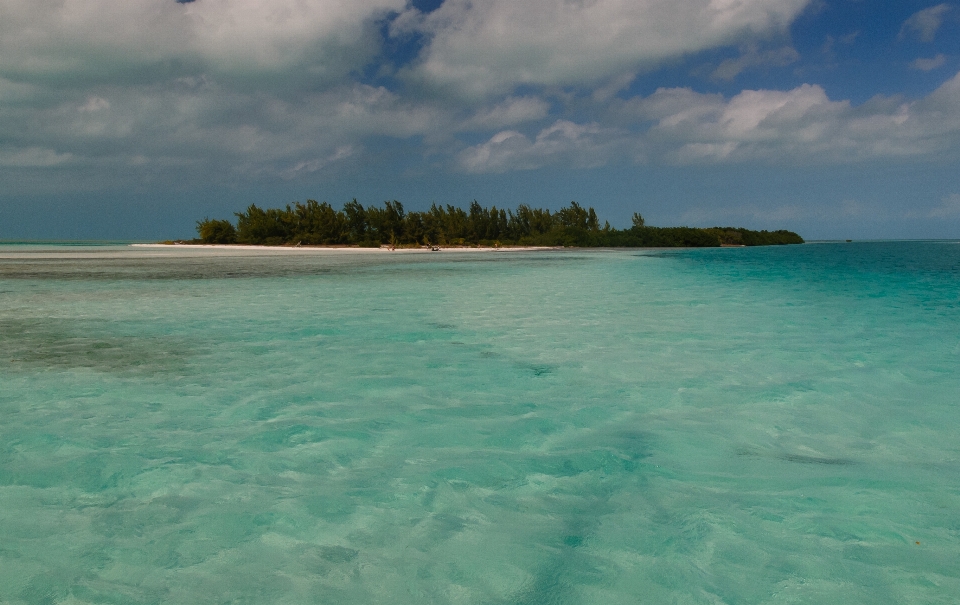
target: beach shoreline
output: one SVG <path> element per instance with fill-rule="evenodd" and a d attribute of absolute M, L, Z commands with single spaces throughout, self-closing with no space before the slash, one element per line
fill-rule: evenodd
<path fill-rule="evenodd" d="M 385 246 L 377 248 L 367 248 L 355 246 L 280 246 L 229 244 L 177 244 L 155 243 L 128 244 L 132 247 L 174 249 L 197 249 L 278 251 L 296 253 L 340 253 L 345 252 L 368 253 L 425 253 L 448 252 L 495 252 L 542 251 L 563 249 L 559 247 L 535 246 L 471 247 L 465 246 L 405 247 L 392 248 Z"/>

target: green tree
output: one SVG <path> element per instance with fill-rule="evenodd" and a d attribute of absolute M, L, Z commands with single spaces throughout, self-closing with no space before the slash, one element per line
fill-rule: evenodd
<path fill-rule="evenodd" d="M 237 242 L 237 234 L 233 224 L 226 220 L 218 220 L 206 218 L 197 222 L 196 228 L 201 240 L 206 244 L 232 244 Z"/>
<path fill-rule="evenodd" d="M 343 211 L 346 221 L 347 238 L 350 243 L 361 243 L 368 239 L 367 215 L 363 206 L 354 198 L 353 200 L 344 204 Z"/>

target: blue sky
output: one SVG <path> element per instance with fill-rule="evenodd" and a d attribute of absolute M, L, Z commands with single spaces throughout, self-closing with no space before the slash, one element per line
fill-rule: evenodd
<path fill-rule="evenodd" d="M 0 0 L 0 238 L 141 239 L 191 237 L 197 218 L 226 217 L 252 203 L 268 207 L 315 198 L 338 206 L 354 197 L 366 205 L 396 198 L 411 210 L 435 203 L 515 206 L 520 203 L 555 208 L 575 199 L 621 228 L 637 210 L 652 224 L 794 229 L 809 239 L 960 237 L 960 4 L 853 0 L 344 0 L 129 0 Z"/>

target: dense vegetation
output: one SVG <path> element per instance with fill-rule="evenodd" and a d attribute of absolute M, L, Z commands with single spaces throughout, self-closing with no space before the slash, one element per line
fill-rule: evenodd
<path fill-rule="evenodd" d="M 362 205 L 355 200 L 347 203 L 338 211 L 325 202 L 309 200 L 305 204 L 297 203 L 284 209 L 264 209 L 252 204 L 245 212 L 236 213 L 236 227 L 229 220 L 203 219 L 196 224 L 202 243 L 221 244 L 290 245 L 354 245 L 376 247 L 385 244 L 397 246 L 422 245 L 513 245 L 603 247 L 707 247 L 725 245 L 769 245 L 803 243 L 803 239 L 795 233 L 787 231 L 755 231 L 739 228 L 646 227 L 643 217 L 634 213 L 632 227 L 624 230 L 612 229 L 607 222 L 601 226 L 593 207 L 584 208 L 575 202 L 555 212 L 521 205 L 515 210 L 485 208 L 475 201 L 466 210 L 450 205 L 442 206 L 435 204 L 424 212 L 407 212 L 399 201 L 386 201 L 382 207 Z"/>

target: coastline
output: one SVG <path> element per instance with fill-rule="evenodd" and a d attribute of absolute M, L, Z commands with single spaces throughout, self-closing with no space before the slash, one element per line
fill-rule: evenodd
<path fill-rule="evenodd" d="M 563 249 L 559 247 L 537 246 L 506 246 L 497 248 L 491 247 L 441 246 L 435 248 L 415 247 L 398 247 L 393 249 L 383 246 L 376 248 L 367 248 L 355 246 L 276 246 L 237 244 L 176 244 L 154 243 L 137 243 L 128 245 L 135 247 L 173 249 L 202 249 L 275 251 L 295 253 L 341 253 L 345 252 L 364 253 L 425 253 L 448 252 L 491 252 L 542 251 Z"/>

